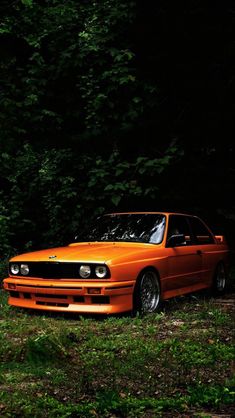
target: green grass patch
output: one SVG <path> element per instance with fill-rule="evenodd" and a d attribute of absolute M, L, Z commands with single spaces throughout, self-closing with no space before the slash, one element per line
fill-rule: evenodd
<path fill-rule="evenodd" d="M 128 316 L 102 318 L 46 314 L 12 308 L 7 305 L 5 292 L 0 291 L 0 417 L 108 417 L 153 417 L 175 416 L 198 410 L 198 416 L 210 416 L 210 412 L 231 411 L 234 400 L 232 365 L 235 356 L 234 352 L 233 315 L 213 303 L 213 300 L 203 296 L 179 298 L 168 302 L 164 313 L 132 318 Z"/>
<path fill-rule="evenodd" d="M 142 417 L 149 413 L 153 416 L 164 416 L 164 413 L 172 412 L 173 414 L 187 412 L 192 407 L 216 407 L 221 402 L 224 406 L 233 402 L 234 394 L 229 387 L 212 386 L 208 387 L 202 386 L 189 387 L 187 395 L 176 395 L 172 397 L 157 399 L 159 398 L 137 398 L 125 393 L 119 393 L 109 390 L 96 393 L 96 401 L 86 401 L 82 400 L 78 403 L 73 403 L 64 401 L 60 401 L 54 397 L 46 393 L 36 392 L 29 393 L 22 399 L 19 392 L 0 394 L 1 409 L 5 408 L 5 416 L 17 416 L 41 418 L 44 417 L 98 417 L 109 417 L 113 416 L 130 417 Z"/>

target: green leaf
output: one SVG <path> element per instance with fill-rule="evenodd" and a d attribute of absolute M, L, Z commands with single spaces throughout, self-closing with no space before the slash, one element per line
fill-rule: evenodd
<path fill-rule="evenodd" d="M 32 7 L 33 3 L 33 0 L 21 0 L 21 3 L 26 6 L 28 7 Z"/>
<path fill-rule="evenodd" d="M 112 203 L 116 206 L 118 206 L 119 203 L 121 199 L 121 196 L 112 196 L 111 199 Z"/>
<path fill-rule="evenodd" d="M 104 190 L 105 191 L 109 191 L 114 189 L 112 188 L 114 188 L 112 184 L 110 184 L 106 186 Z"/>

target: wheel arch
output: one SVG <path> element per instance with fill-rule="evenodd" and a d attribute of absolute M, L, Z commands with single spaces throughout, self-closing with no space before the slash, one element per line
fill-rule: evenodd
<path fill-rule="evenodd" d="M 215 295 L 219 295 L 223 294 L 226 290 L 228 286 L 229 272 L 228 266 L 227 266 L 225 261 L 222 259 L 220 259 L 216 264 L 214 270 L 212 278 L 211 289 L 213 294 Z M 220 266 L 223 266 L 225 275 L 225 284 L 223 289 L 219 290 L 216 285 L 216 275 L 218 270 Z"/>
<path fill-rule="evenodd" d="M 160 288 L 160 291 L 162 291 L 161 281 L 160 276 L 160 274 L 158 270 L 155 266 L 151 265 L 147 266 L 145 266 L 145 267 L 141 269 L 137 276 L 133 292 L 133 310 L 135 313 L 137 309 L 138 311 L 138 304 L 137 300 L 138 292 L 138 287 L 142 274 L 147 271 L 152 271 L 155 273 L 156 273 Z"/>
<path fill-rule="evenodd" d="M 212 276 L 212 280 L 213 280 L 219 266 L 222 265 L 224 267 L 225 271 L 225 272 L 228 276 L 228 270 L 229 272 L 228 266 L 227 266 L 225 261 L 223 259 L 219 259 L 221 260 L 218 260 L 215 264 Z"/>
<path fill-rule="evenodd" d="M 136 280 L 135 287 L 136 288 L 138 282 L 141 276 L 144 272 L 149 270 L 154 271 L 157 275 L 159 280 L 160 288 L 161 286 L 161 282 L 159 270 L 154 266 L 152 265 L 148 265 L 150 266 L 146 266 L 142 269 L 140 271 L 137 276 Z"/>

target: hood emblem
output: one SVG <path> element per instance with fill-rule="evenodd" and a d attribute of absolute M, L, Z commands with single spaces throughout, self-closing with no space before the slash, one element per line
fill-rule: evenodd
<path fill-rule="evenodd" d="M 53 255 L 49 256 L 49 259 L 53 259 L 57 257 L 56 255 Z"/>

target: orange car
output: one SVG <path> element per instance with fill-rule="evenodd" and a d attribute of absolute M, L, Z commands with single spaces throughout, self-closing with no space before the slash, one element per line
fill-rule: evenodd
<path fill-rule="evenodd" d="M 159 309 L 162 300 L 206 288 L 211 288 L 218 293 L 222 293 L 226 286 L 228 262 L 228 248 L 223 236 L 214 236 L 207 226 L 198 217 L 184 214 L 152 212 L 140 212 L 136 213 L 119 213 L 104 215 L 86 230 L 76 237 L 76 241 L 67 246 L 18 255 L 9 261 L 9 277 L 4 280 L 4 288 L 9 294 L 9 304 L 14 306 L 44 310 L 110 314 L 128 311 L 154 312 Z"/>

